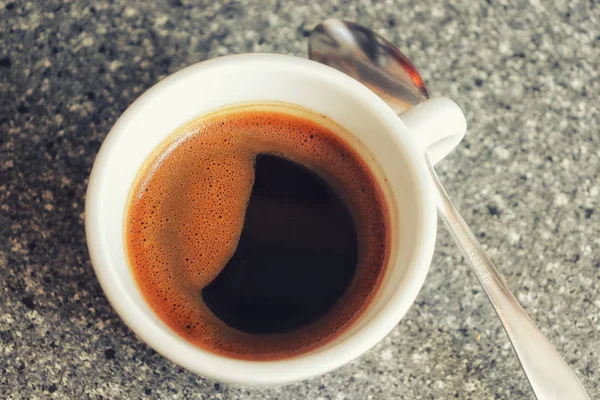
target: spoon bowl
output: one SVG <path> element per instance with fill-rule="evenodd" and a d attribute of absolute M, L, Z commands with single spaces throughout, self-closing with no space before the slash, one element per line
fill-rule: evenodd
<path fill-rule="evenodd" d="M 396 113 L 404 111 L 428 99 L 429 95 L 423 80 L 417 70 L 406 56 L 400 52 L 398 48 L 382 37 L 370 30 L 355 23 L 334 19 L 329 19 L 316 26 L 311 34 L 309 44 L 309 55 L 310 59 L 333 67 L 351 76 L 362 83 L 383 98 Z"/>

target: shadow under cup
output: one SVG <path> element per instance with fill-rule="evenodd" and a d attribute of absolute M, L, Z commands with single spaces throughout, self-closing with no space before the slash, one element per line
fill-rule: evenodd
<path fill-rule="evenodd" d="M 113 307 L 132 330 L 159 353 L 193 372 L 219 380 L 253 385 L 286 383 L 325 373 L 356 358 L 373 346 L 393 329 L 414 301 L 424 281 L 433 251 L 437 219 L 420 150 L 409 138 L 405 125 L 383 101 L 361 84 L 340 72 L 312 61 L 288 56 L 253 54 L 224 57 L 191 66 L 163 80 L 135 101 L 119 119 L 105 140 L 95 162 L 89 181 L 86 202 L 86 233 L 90 255 L 96 274 Z M 184 123 L 222 107 L 239 103 L 266 102 L 285 102 L 307 108 L 330 118 L 351 133 L 352 137 L 343 138 L 366 160 L 384 190 L 390 213 L 392 247 L 387 268 L 379 290 L 361 317 L 340 336 L 314 351 L 292 358 L 276 361 L 246 361 L 223 357 L 194 346 L 175 334 L 159 319 L 145 302 L 135 283 L 127 261 L 124 236 L 125 216 L 130 190 L 142 165 L 163 140 Z"/>

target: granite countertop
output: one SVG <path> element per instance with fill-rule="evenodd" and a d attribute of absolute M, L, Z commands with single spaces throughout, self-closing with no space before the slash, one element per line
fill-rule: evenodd
<path fill-rule="evenodd" d="M 481 288 L 442 226 L 430 274 L 414 306 L 388 337 L 361 358 L 327 375 L 288 386 L 260 390 L 230 386 L 197 376 L 167 361 L 134 336 L 111 308 L 96 279 L 87 254 L 83 217 L 86 181 L 96 154 L 112 124 L 135 98 L 165 76 L 193 63 L 220 55 L 262 51 L 305 56 L 309 29 L 328 16 L 344 17 L 371 27 L 399 45 L 421 70 L 434 95 L 450 96 L 464 109 L 470 125 L 466 139 L 438 168 L 441 179 L 525 308 L 576 371 L 593 398 L 600 398 L 600 134 L 600 73 L 600 3 L 587 0 L 518 1 L 496 0 L 473 2 L 335 0 L 255 1 L 140 1 L 45 0 L 41 1 L 0 0 L 0 398 L 120 399 L 156 398 L 189 399 L 510 399 L 533 398 L 508 341 Z"/>

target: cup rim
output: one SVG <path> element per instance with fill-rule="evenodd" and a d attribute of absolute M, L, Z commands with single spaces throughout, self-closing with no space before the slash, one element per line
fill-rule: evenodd
<path fill-rule="evenodd" d="M 331 371 L 358 357 L 371 348 L 387 335 L 402 318 L 416 298 L 425 280 L 434 250 L 437 222 L 433 196 L 424 158 L 416 143 L 408 137 L 406 126 L 388 105 L 364 85 L 339 71 L 314 61 L 293 56 L 260 53 L 224 56 L 194 64 L 175 73 L 154 85 L 131 104 L 119 118 L 105 139 L 97 155 L 88 183 L 85 206 L 85 226 L 89 253 L 95 273 L 109 301 L 120 317 L 133 332 L 151 347 L 166 358 L 197 374 L 221 381 L 249 385 L 263 385 L 282 384 L 305 379 Z M 170 85 L 211 68 L 219 68 L 232 63 L 239 69 L 250 63 L 262 63 L 325 75 L 330 80 L 352 92 L 370 112 L 376 113 L 390 132 L 404 132 L 393 137 L 406 150 L 405 155 L 412 169 L 422 207 L 421 213 L 419 235 L 416 239 L 418 249 L 405 278 L 402 290 L 396 290 L 381 310 L 360 330 L 338 343 L 332 349 L 318 350 L 288 359 L 271 361 L 252 361 L 233 359 L 201 349 L 179 337 L 167 327 L 157 325 L 147 313 L 139 313 L 138 309 L 126 295 L 127 291 L 112 267 L 108 255 L 109 247 L 97 233 L 102 220 L 98 217 L 102 207 L 97 197 L 98 185 L 102 178 L 104 165 L 109 162 L 118 136 L 126 134 L 124 122 L 137 117 L 143 110 L 146 103 L 151 101 Z M 192 358 L 191 354 L 199 351 L 220 364 L 220 368 L 216 368 Z"/>

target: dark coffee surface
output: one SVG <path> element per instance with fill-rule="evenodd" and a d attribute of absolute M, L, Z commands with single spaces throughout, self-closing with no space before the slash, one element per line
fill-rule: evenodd
<path fill-rule="evenodd" d="M 262 155 L 255 161 L 255 179 L 245 217 L 245 221 L 236 251 L 223 270 L 203 291 L 203 300 L 216 316 L 235 329 L 252 333 L 267 333 L 293 331 L 324 316 L 342 296 L 353 278 L 357 263 L 357 238 L 351 214 L 341 199 L 318 175 L 299 165 L 279 157 Z"/>
<path fill-rule="evenodd" d="M 305 353 L 337 337 L 357 318 L 369 303 L 385 270 L 390 244 L 387 208 L 379 185 L 366 163 L 341 137 L 345 132 L 326 118 L 298 108 L 281 104 L 236 107 L 202 117 L 179 129 L 156 150 L 140 173 L 132 191 L 126 218 L 126 244 L 133 275 L 148 304 L 167 325 L 187 340 L 207 350 L 237 358 L 259 360 L 280 359 Z"/>

